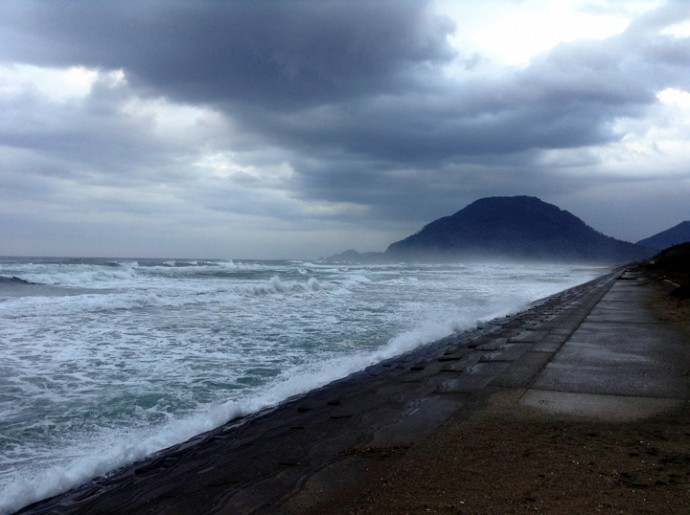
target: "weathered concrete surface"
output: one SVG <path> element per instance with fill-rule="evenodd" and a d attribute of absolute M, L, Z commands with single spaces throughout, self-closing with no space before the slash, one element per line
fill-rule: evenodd
<path fill-rule="evenodd" d="M 690 344 L 670 327 L 660 322 L 649 308 L 651 290 L 644 285 L 645 277 L 626 272 L 611 288 L 584 319 L 554 357 L 535 379 L 520 402 L 526 405 L 566 413 L 618 420 L 645 417 L 677 406 L 690 397 Z"/>

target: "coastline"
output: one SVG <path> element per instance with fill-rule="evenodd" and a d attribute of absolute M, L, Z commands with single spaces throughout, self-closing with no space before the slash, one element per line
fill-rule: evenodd
<path fill-rule="evenodd" d="M 150 457 L 146 460 L 61 495 L 29 506 L 18 513 L 110 513 L 126 511 L 130 513 L 267 512 L 309 512 L 346 510 L 367 511 L 374 504 L 366 504 L 366 499 L 374 499 L 367 488 L 408 463 L 430 462 L 423 449 L 453 425 L 491 411 L 497 392 L 513 392 L 527 387 L 617 279 L 621 272 L 610 274 L 544 299 L 522 313 L 491 322 L 480 329 L 447 337 L 411 353 L 393 359 L 262 412 L 243 418 Z"/>

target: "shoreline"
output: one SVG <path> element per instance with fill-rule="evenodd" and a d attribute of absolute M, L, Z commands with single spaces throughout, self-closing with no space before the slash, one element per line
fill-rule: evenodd
<path fill-rule="evenodd" d="M 204 478 L 197 486 L 197 491 L 222 489 L 229 486 L 238 505 L 247 506 L 253 503 L 241 500 L 251 485 L 267 476 L 289 476 L 266 488 L 269 492 L 287 488 L 290 481 L 298 483 L 322 466 L 314 464 L 340 459 L 338 453 L 369 444 L 390 447 L 391 457 L 404 454 L 405 450 L 431 433 L 452 414 L 459 410 L 469 413 L 485 402 L 481 390 L 511 362 L 489 357 L 497 337 L 505 343 L 511 336 L 517 338 L 535 324 L 532 319 L 545 316 L 549 319 L 552 306 L 571 302 L 613 280 L 616 273 L 606 275 L 535 302 L 522 312 L 488 322 L 478 329 L 455 334 L 372 366 L 363 371 L 251 415 L 234 420 L 221 427 L 154 454 L 145 460 L 119 470 L 105 478 L 97 478 L 73 490 L 28 506 L 17 513 L 76 512 L 98 506 L 103 513 L 114 510 L 119 503 L 129 511 L 148 510 L 168 497 L 167 492 L 156 500 L 149 495 L 126 493 L 131 489 L 151 489 L 147 485 L 156 484 L 155 491 L 175 491 L 176 487 L 167 488 L 156 479 L 173 473 L 181 483 L 188 483 L 184 477 L 209 469 L 205 474 L 213 475 L 213 470 L 224 468 L 223 480 Z M 312 454 L 314 435 L 306 427 L 320 428 L 317 432 L 333 434 L 333 440 L 342 441 L 340 451 L 318 453 L 306 463 L 303 457 Z M 219 454 L 232 458 L 236 465 L 229 467 L 227 463 L 202 466 L 209 456 Z M 248 447 L 263 447 L 266 453 L 257 461 L 257 452 L 243 452 Z M 516 341 L 510 344 L 512 354 L 526 347 Z M 358 416 L 345 405 L 351 402 L 365 414 Z M 358 418 L 356 426 L 340 432 Z M 429 362 L 438 366 L 430 374 Z M 458 386 L 458 377 L 462 377 L 463 386 Z M 135 496 L 140 504 L 130 502 Z"/>
<path fill-rule="evenodd" d="M 565 495 L 564 486 L 548 474 L 558 462 L 564 479 L 591 472 L 592 467 L 567 467 L 578 449 L 596 449 L 596 455 L 609 452 L 609 463 L 627 456 L 620 451 L 629 448 L 627 460 L 656 451 L 657 467 L 666 471 L 651 484 L 637 478 L 636 469 L 623 460 L 615 471 L 596 469 L 612 490 L 598 494 L 605 497 L 613 490 L 625 501 L 629 488 L 660 492 L 667 505 L 690 507 L 687 490 L 679 491 L 690 457 L 684 447 L 668 443 L 687 442 L 690 411 L 670 409 L 679 403 L 650 403 L 659 412 L 647 421 L 612 422 L 545 411 L 524 401 L 527 392 L 539 393 L 551 370 L 579 332 L 588 330 L 583 321 L 610 313 L 626 315 L 629 288 L 638 288 L 640 281 L 619 270 L 541 300 L 520 313 L 491 321 L 476 330 L 455 334 L 249 416 L 243 417 L 122 469 L 107 478 L 98 478 L 70 492 L 30 505 L 17 513 L 237 513 L 363 513 L 396 510 L 413 511 L 495 512 L 541 510 L 556 513 L 586 508 Z M 623 505 L 590 498 L 586 507 L 600 509 Z M 533 494 L 524 494 L 526 477 L 538 485 Z M 639 447 L 638 432 L 656 445 Z M 690 397 L 671 388 L 669 396 L 686 400 Z M 654 329 L 665 328 L 667 322 L 652 321 Z M 486 484 L 501 485 L 499 494 Z"/>

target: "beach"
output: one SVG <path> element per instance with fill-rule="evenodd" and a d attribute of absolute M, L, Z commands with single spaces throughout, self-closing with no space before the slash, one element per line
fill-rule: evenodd
<path fill-rule="evenodd" d="M 688 375 L 690 361 L 685 306 L 676 307 L 643 274 L 619 271 L 547 298 L 522 313 L 494 321 L 475 330 L 454 335 L 248 417 L 237 420 L 72 491 L 26 508 L 22 513 L 520 513 L 532 512 L 549 513 L 683 513 L 690 507 L 689 475 Z M 625 341 L 601 337 L 626 333 Z"/>

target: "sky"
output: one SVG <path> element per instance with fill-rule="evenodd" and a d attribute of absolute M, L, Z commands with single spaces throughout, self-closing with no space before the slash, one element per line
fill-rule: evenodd
<path fill-rule="evenodd" d="M 380 251 L 438 217 L 453 214 L 479 197 L 531 195 L 569 211 L 601 233 L 635 242 L 690 218 L 690 2 L 654 0 L 423 0 L 123 1 L 118 2 L 2 0 L 0 12 L 0 255 L 213 258 L 318 258 L 347 250 Z"/>

